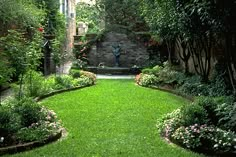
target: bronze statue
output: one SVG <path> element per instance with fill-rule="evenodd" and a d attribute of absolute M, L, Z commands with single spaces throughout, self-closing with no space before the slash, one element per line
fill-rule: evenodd
<path fill-rule="evenodd" d="M 113 54 L 115 57 L 115 66 L 118 67 L 120 66 L 119 57 L 120 59 L 121 49 L 120 44 L 116 45 L 112 45 L 113 49 Z"/>

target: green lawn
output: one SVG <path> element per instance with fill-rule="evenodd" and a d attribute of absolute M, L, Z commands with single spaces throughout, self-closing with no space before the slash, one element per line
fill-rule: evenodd
<path fill-rule="evenodd" d="M 64 139 L 48 145 L 23 153 L 12 155 L 18 157 L 29 157 L 27 156 L 37 157 L 114 157 L 118 156 L 123 157 L 199 157 L 204 155 L 196 154 L 176 146 L 168 144 L 167 142 L 161 139 L 157 132 L 156 125 L 156 120 L 164 114 L 172 111 L 185 103 L 189 103 L 185 99 L 168 93 L 136 86 L 132 80 L 99 80 L 95 86 L 54 96 L 47 99 L 42 102 L 45 105 L 54 110 L 62 121 L 64 126 L 68 132 L 68 136 Z"/>

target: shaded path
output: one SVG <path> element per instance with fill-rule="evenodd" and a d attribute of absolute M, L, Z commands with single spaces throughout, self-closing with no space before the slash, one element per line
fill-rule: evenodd
<path fill-rule="evenodd" d="M 60 119 L 62 119 L 64 127 L 68 130 L 68 136 L 63 140 L 25 153 L 13 155 L 15 156 L 24 157 L 30 156 L 35 157 L 39 157 L 43 156 L 48 157 L 130 157 L 201 157 L 199 155 L 169 144 L 161 139 L 155 126 L 158 118 L 164 114 L 173 110 L 188 102 L 184 99 L 171 94 L 141 87 L 135 85 L 133 80 L 98 80 L 97 85 L 91 87 L 54 96 L 43 101 L 42 103 L 55 111 Z"/>

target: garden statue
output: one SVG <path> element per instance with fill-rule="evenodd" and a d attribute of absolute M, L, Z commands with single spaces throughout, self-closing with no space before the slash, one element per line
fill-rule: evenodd
<path fill-rule="evenodd" d="M 116 67 L 120 66 L 119 57 L 120 59 L 121 49 L 120 44 L 116 45 L 112 45 L 113 49 L 113 54 L 115 57 L 115 65 Z"/>

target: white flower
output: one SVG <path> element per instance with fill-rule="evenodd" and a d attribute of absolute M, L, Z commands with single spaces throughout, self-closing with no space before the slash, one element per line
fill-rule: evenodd
<path fill-rule="evenodd" d="M 218 146 L 218 144 L 216 144 L 215 143 L 214 148 L 217 148 Z"/>
<path fill-rule="evenodd" d="M 2 143 L 4 141 L 4 137 L 1 137 L 0 139 L 0 143 Z"/>

